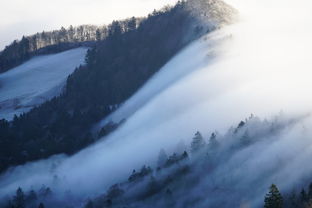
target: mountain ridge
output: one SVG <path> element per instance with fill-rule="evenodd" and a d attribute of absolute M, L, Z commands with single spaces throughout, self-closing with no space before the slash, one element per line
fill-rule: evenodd
<path fill-rule="evenodd" d="M 97 140 L 99 136 L 90 134 L 90 128 L 101 119 L 112 112 L 109 106 L 123 102 L 137 90 L 174 55 L 190 42 L 213 30 L 217 29 L 224 24 L 228 24 L 230 18 L 234 12 L 232 8 L 220 1 L 211 0 L 207 1 L 201 1 L 202 5 L 200 12 L 194 14 L 192 6 L 196 0 L 178 2 L 175 6 L 159 11 L 155 11 L 137 25 L 136 18 L 131 18 L 125 29 L 120 21 L 114 21 L 110 26 L 107 38 L 97 42 L 94 48 L 89 51 L 86 58 L 87 65 L 79 68 L 68 78 L 65 93 L 33 109 L 28 113 L 15 118 L 11 123 L 2 120 L 0 125 L 1 159 L 0 170 L 4 170 L 12 165 L 22 164 L 28 161 L 49 157 L 54 154 L 63 153 L 72 154 Z M 220 14 L 204 21 L 199 17 L 207 15 L 209 13 Z M 20 154 L 26 151 L 26 157 Z"/>

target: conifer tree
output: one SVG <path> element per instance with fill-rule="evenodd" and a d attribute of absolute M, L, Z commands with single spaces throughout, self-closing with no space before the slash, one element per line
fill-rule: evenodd
<path fill-rule="evenodd" d="M 308 196 L 305 190 L 306 189 L 302 189 L 302 191 L 300 193 L 300 198 L 302 202 L 307 202 L 308 200 Z"/>
<path fill-rule="evenodd" d="M 204 139 L 201 134 L 200 132 L 197 132 L 193 138 L 192 140 L 191 147 L 191 152 L 193 153 L 197 152 L 204 147 L 206 143 L 205 143 Z"/>
<path fill-rule="evenodd" d="M 216 150 L 219 146 L 220 145 L 216 138 L 217 136 L 217 134 L 216 133 L 212 133 L 209 140 L 209 149 L 212 150 Z"/>
<path fill-rule="evenodd" d="M 136 19 L 137 18 L 133 17 L 128 21 L 127 27 L 128 31 L 134 31 L 136 28 Z"/>
<path fill-rule="evenodd" d="M 99 41 L 101 40 L 101 33 L 99 29 L 97 29 L 96 32 L 96 40 Z"/>
<path fill-rule="evenodd" d="M 32 202 L 36 200 L 37 200 L 37 195 L 35 191 L 33 190 L 31 190 L 28 194 L 26 198 L 27 203 Z"/>
<path fill-rule="evenodd" d="M 272 184 L 270 188 L 269 193 L 266 194 L 264 202 L 265 202 L 264 207 L 265 208 L 282 208 L 283 206 L 283 200 L 282 196 L 279 191 L 276 185 L 274 184 Z"/>
<path fill-rule="evenodd" d="M 309 184 L 308 195 L 308 197 L 311 201 L 312 197 L 312 183 Z"/>
<path fill-rule="evenodd" d="M 24 193 L 20 187 L 19 187 L 16 192 L 16 195 L 14 197 L 14 204 L 15 206 L 13 207 L 20 208 L 24 208 L 25 206 L 25 197 Z"/>
<path fill-rule="evenodd" d="M 88 200 L 87 205 L 86 203 L 85 208 L 93 208 L 94 207 L 93 204 L 92 200 Z"/>
<path fill-rule="evenodd" d="M 39 208 L 45 208 L 44 204 L 42 203 L 40 203 L 38 207 Z"/>
<path fill-rule="evenodd" d="M 157 167 L 163 167 L 168 159 L 168 157 L 164 149 L 161 149 L 159 153 L 157 165 L 159 166 Z"/>

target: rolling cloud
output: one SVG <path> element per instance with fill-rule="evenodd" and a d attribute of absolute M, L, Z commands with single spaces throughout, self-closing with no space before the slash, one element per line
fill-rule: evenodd
<path fill-rule="evenodd" d="M 264 1 L 250 0 L 229 0 L 228 2 L 240 11 L 240 20 L 236 23 L 216 31 L 192 43 L 168 63 L 140 90 L 108 118 L 119 122 L 124 116 L 128 119 L 118 130 L 96 144 L 71 157 L 60 156 L 14 168 L 0 177 L 0 195 L 11 193 L 19 186 L 27 188 L 39 186 L 44 183 L 58 193 L 62 193 L 69 187 L 74 187 L 78 183 L 80 188 L 71 190 L 74 195 L 80 196 L 99 193 L 112 184 L 126 178 L 133 168 L 138 168 L 143 164 L 154 164 L 157 154 L 161 148 L 165 148 L 168 152 L 172 152 L 177 144 L 183 139 L 188 144 L 195 131 L 200 130 L 206 138 L 215 130 L 223 134 L 239 121 L 253 113 L 262 118 L 271 118 L 283 111 L 289 118 L 310 113 L 312 104 L 312 83 L 310 79 L 312 62 L 310 50 L 312 45 L 312 34 L 310 12 L 312 8 L 312 3 L 306 0 L 293 1 L 289 0 Z M 282 190 L 288 190 L 300 180 L 306 179 L 312 170 L 306 165 L 311 157 L 311 118 L 307 117 L 294 125 L 267 139 L 235 153 L 231 159 L 220 161 L 220 166 L 202 180 L 211 193 L 204 205 L 217 203 L 212 200 L 224 196 L 224 192 L 213 192 L 209 177 L 215 178 L 217 186 L 232 187 L 236 192 L 231 197 L 246 193 L 246 203 L 250 205 L 259 205 L 267 186 L 273 182 L 278 184 Z M 248 184 L 256 184 L 254 194 L 247 194 L 249 189 Z M 223 136 L 222 143 L 233 142 L 230 137 Z M 55 176 L 62 182 L 55 184 Z"/>

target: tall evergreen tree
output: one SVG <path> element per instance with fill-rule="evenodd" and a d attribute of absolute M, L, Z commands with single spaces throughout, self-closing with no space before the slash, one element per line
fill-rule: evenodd
<path fill-rule="evenodd" d="M 96 32 L 96 40 L 99 41 L 101 40 L 101 34 L 100 29 L 97 29 Z"/>
<path fill-rule="evenodd" d="M 272 184 L 270 188 L 269 193 L 266 194 L 264 202 L 265 202 L 264 207 L 265 208 L 282 208 L 283 206 L 283 200 L 282 196 L 277 187 L 275 184 Z"/>
<path fill-rule="evenodd" d="M 216 138 L 217 136 L 217 134 L 216 133 L 212 133 L 209 140 L 209 150 L 216 150 L 219 146 L 220 145 Z"/>
<path fill-rule="evenodd" d="M 68 30 L 68 33 L 70 41 L 74 41 L 74 37 L 75 33 L 74 28 L 71 24 Z"/>
<path fill-rule="evenodd" d="M 205 143 L 204 139 L 201 134 L 200 132 L 197 132 L 193 138 L 192 140 L 191 147 L 191 152 L 193 153 L 197 152 L 204 147 L 206 143 Z"/>
<path fill-rule="evenodd" d="M 16 196 L 15 194 L 14 199 L 13 201 L 15 206 L 13 207 L 18 208 L 24 208 L 25 206 L 25 197 L 24 193 L 20 187 L 19 187 L 16 192 Z"/>
<path fill-rule="evenodd" d="M 38 207 L 39 208 L 45 208 L 44 204 L 42 203 L 40 203 Z"/>
<path fill-rule="evenodd" d="M 161 167 L 164 166 L 166 162 L 168 159 L 168 157 L 164 149 L 161 149 L 159 153 L 157 165 L 159 166 L 157 167 Z"/>
<path fill-rule="evenodd" d="M 308 195 L 305 190 L 304 188 L 303 188 L 300 193 L 300 200 L 303 202 L 307 202 L 308 200 Z"/>
<path fill-rule="evenodd" d="M 26 202 L 29 203 L 33 202 L 37 200 L 37 195 L 35 191 L 33 190 L 31 190 L 28 194 L 26 198 Z"/>
<path fill-rule="evenodd" d="M 312 197 L 312 183 L 309 184 L 308 193 L 308 197 L 311 201 Z"/>
<path fill-rule="evenodd" d="M 92 200 L 88 200 L 87 205 L 86 203 L 85 208 L 93 208 L 94 206 Z"/>
<path fill-rule="evenodd" d="M 137 18 L 133 17 L 128 21 L 127 26 L 128 31 L 134 31 L 136 28 L 136 19 Z"/>

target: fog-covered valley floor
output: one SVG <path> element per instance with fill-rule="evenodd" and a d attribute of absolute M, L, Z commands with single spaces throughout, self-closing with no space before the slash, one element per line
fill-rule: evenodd
<path fill-rule="evenodd" d="M 0 195 L 12 194 L 20 185 L 24 190 L 38 189 L 44 184 L 52 189 L 55 194 L 62 198 L 69 192 L 74 199 L 84 200 L 102 193 L 113 184 L 125 181 L 133 169 L 140 169 L 144 164 L 156 167 L 157 156 L 162 147 L 169 155 L 177 151 L 177 145 L 182 143 L 182 150 L 190 151 L 190 143 L 195 132 L 200 131 L 207 142 L 213 132 L 218 131 L 217 139 L 220 143 L 219 149 L 209 165 L 196 161 L 199 156 L 191 154 L 192 175 L 200 179 L 187 190 L 175 192 L 175 197 L 182 200 L 175 207 L 182 207 L 186 196 L 199 199 L 195 207 L 262 207 L 263 197 L 270 184 L 276 183 L 282 191 L 287 192 L 311 180 L 312 169 L 309 164 L 312 152 L 312 121 L 310 116 L 312 100 L 312 83 L 310 79 L 312 62 L 310 50 L 312 46 L 312 35 L 310 11 L 312 11 L 312 4 L 306 0 L 293 1 L 289 0 L 263 1 L 251 0 L 247 1 L 229 0 L 228 2 L 238 9 L 240 16 L 236 23 L 213 32 L 190 44 L 169 62 L 131 98 L 109 117 L 103 119 L 99 126 L 111 120 L 117 122 L 127 119 L 117 130 L 93 145 L 70 157 L 59 155 L 46 160 L 34 162 L 11 169 L 0 177 Z M 135 205 L 144 207 L 163 207 L 152 200 Z M 239 122 L 252 114 L 257 115 L 251 117 L 241 129 L 235 131 Z M 242 145 L 242 140 L 247 139 L 247 143 Z"/>
<path fill-rule="evenodd" d="M 79 65 L 84 64 L 84 59 L 88 48 L 78 48 L 56 54 L 35 57 L 23 64 L 7 72 L 0 74 L 0 119 L 4 118 L 9 120 L 13 119 L 14 115 L 18 115 L 27 111 L 49 99 L 61 93 L 65 83 L 67 76 L 71 74 Z"/>

